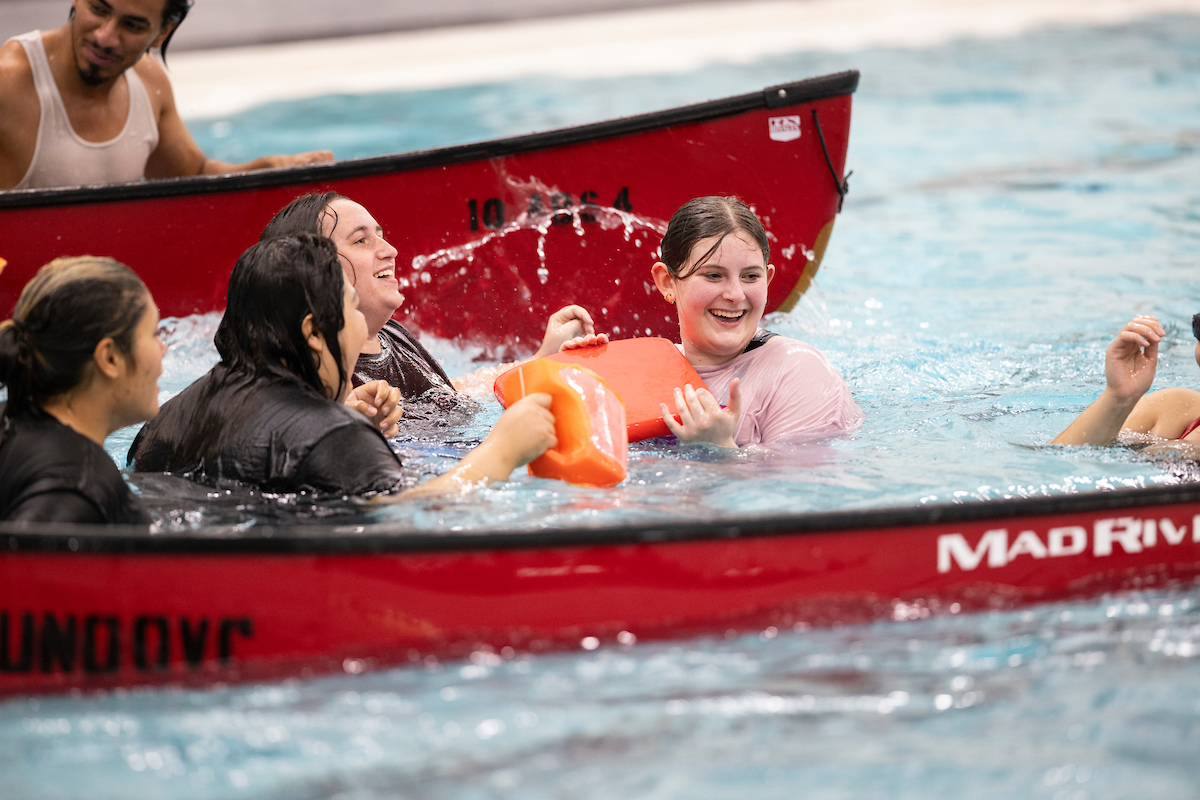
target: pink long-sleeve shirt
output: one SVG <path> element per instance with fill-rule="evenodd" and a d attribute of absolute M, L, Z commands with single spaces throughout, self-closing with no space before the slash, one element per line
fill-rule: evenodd
<path fill-rule="evenodd" d="M 857 429 L 862 423 L 864 415 L 853 399 L 848 386 L 838 371 L 818 349 L 804 342 L 775 335 L 761 346 L 718 366 L 694 366 L 697 372 L 720 403 L 727 406 L 729 399 L 729 384 L 734 377 L 740 380 L 742 414 L 733 438 L 738 446 L 755 443 L 769 443 L 784 439 L 816 439 L 839 435 Z"/>

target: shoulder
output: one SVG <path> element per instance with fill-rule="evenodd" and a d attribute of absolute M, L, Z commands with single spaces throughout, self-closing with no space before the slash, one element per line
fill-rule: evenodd
<path fill-rule="evenodd" d="M 781 336 L 774 336 L 760 347 L 739 357 L 753 363 L 756 369 L 770 370 L 778 377 L 809 380 L 815 377 L 828 376 L 836 376 L 840 381 L 840 375 L 826 356 L 817 348 L 809 343 Z"/>
<path fill-rule="evenodd" d="M 0 45 L 0 108 L 9 111 L 23 106 L 38 103 L 31 65 L 22 44 L 14 39 Z"/>
<path fill-rule="evenodd" d="M 159 113 L 168 108 L 174 111 L 175 103 L 172 88 L 169 77 L 162 63 L 153 55 L 147 52 L 132 68 L 144 85 L 153 107 Z"/>
<path fill-rule="evenodd" d="M 1137 404 L 1127 420 L 1125 427 L 1164 438 L 1176 438 L 1193 422 L 1200 417 L 1200 392 L 1187 388 L 1173 387 L 1155 391 L 1144 396 Z"/>
<path fill-rule="evenodd" d="M 141 518 L 128 510 L 136 506 L 120 472 L 109 456 L 100 446 L 52 418 L 39 416 L 18 418 L 12 421 L 13 428 L 0 454 L 0 479 L 9 509 L 47 505 L 33 499 L 38 497 L 75 496 L 87 502 L 71 506 L 94 507 L 102 517 L 99 521 L 123 522 Z M 60 516 L 46 517 L 48 510 L 35 512 L 39 518 L 62 520 Z M 96 521 L 86 515 L 78 521 Z"/>
<path fill-rule="evenodd" d="M 24 79 L 32 88 L 32 69 L 24 47 L 19 41 L 12 39 L 0 45 L 0 88 L 8 89 L 13 87 L 13 81 Z"/>

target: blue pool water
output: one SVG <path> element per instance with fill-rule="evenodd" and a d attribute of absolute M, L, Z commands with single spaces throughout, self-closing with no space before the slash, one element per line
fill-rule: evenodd
<path fill-rule="evenodd" d="M 1133 313 L 1155 313 L 1169 326 L 1157 386 L 1199 384 L 1188 320 L 1200 307 L 1196 278 L 1200 225 L 1200 19 L 1177 16 L 1111 29 L 1063 28 L 1009 40 L 833 55 L 796 55 L 684 75 L 571 82 L 546 79 L 429 93 L 320 98 L 192 124 L 202 147 L 222 158 L 331 145 L 339 156 L 366 155 L 517 133 L 685 103 L 850 67 L 861 69 L 849 159 L 851 190 L 815 287 L 792 312 L 767 321 L 774 330 L 813 342 L 843 371 L 868 419 L 853 437 L 742 458 L 699 448 L 639 447 L 631 458 L 631 480 L 617 491 L 588 490 L 524 478 L 466 501 L 405 504 L 369 514 L 416 527 L 561 526 L 603 521 L 976 501 L 1195 479 L 1190 463 L 1150 459 L 1129 449 L 1043 448 L 1101 389 L 1101 354 L 1112 334 Z M 0 702 L 0 772 L 15 797 L 92 797 L 467 798 L 783 798 L 1046 798 L 1054 800 L 1200 796 L 1196 761 L 1200 715 L 1200 586 L 1182 586 L 1155 594 L 1130 594 L 983 614 L 950 614 L 834 628 L 615 646 L 547 656 L 481 652 L 466 661 L 312 680 L 204 690 L 168 689 Z M 362 513 L 301 508 L 294 498 L 237 497 L 226 503 L 152 483 L 142 486 L 168 528 L 241 518 Z M 173 391 L 210 364 L 209 318 L 182 320 L 164 388 Z M 486 430 L 493 407 L 455 441 L 400 443 L 415 474 L 439 470 Z M 433 342 L 452 373 L 471 369 L 471 354 Z M 109 449 L 123 456 L 127 433 Z"/>

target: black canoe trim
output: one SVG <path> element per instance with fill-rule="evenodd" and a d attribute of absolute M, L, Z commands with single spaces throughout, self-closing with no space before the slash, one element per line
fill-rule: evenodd
<path fill-rule="evenodd" d="M 1116 513 L 1137 508 L 1199 503 L 1200 483 L 1160 487 L 1127 488 L 1104 492 L 979 502 L 779 516 L 601 526 L 542 530 L 418 531 L 384 523 L 364 526 L 212 527 L 194 531 L 151 534 L 142 528 L 0 522 L 0 552 L 31 552 L 194 555 L 315 554 L 337 555 L 418 552 L 455 552 L 645 544 L 847 532 L 870 533 L 885 530 L 1109 511 Z"/>
<path fill-rule="evenodd" d="M 743 95 L 597 123 L 477 143 L 398 154 L 225 175 L 210 175 L 116 184 L 102 186 L 0 191 L 0 209 L 114 202 L 261 189 L 290 185 L 325 184 L 340 180 L 476 161 L 644 132 L 672 126 L 702 122 L 765 108 L 781 108 L 855 92 L 860 74 L 853 70 L 771 87 Z"/>

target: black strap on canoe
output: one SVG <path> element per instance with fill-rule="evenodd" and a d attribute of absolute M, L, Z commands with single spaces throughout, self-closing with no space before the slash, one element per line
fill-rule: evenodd
<path fill-rule="evenodd" d="M 840 179 L 835 170 L 828 152 L 827 146 L 819 120 L 817 109 L 812 109 L 812 117 L 817 133 L 824 157 L 830 174 L 834 181 L 836 189 L 839 195 L 838 213 L 841 212 L 845 196 L 848 191 L 848 177 L 853 174 L 852 170 L 846 174 L 844 178 Z"/>

